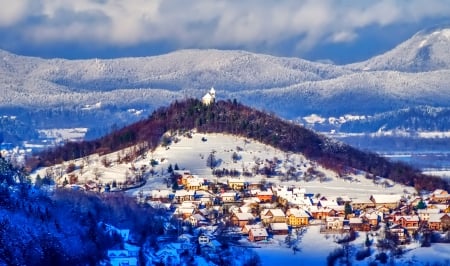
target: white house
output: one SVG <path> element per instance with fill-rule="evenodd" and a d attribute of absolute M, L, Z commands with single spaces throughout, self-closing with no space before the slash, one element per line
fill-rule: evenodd
<path fill-rule="evenodd" d="M 202 103 L 205 105 L 209 105 L 213 103 L 214 103 L 215 99 L 215 90 L 212 86 L 210 90 L 210 91 L 203 96 L 202 99 Z"/>

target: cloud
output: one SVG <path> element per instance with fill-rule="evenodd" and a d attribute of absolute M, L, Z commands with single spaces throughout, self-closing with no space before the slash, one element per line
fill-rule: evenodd
<path fill-rule="evenodd" d="M 25 15 L 26 17 L 26 12 L 28 4 L 28 1 L 24 0 L 17 0 L 13 1 L 7 0 L 0 0 L 0 6 L 3 8 L 0 8 L 0 27 L 11 26 L 19 22 Z"/>
<path fill-rule="evenodd" d="M 298 50 L 307 50 L 321 42 L 340 43 L 353 41 L 358 38 L 358 30 L 375 25 L 381 27 L 398 23 L 414 23 L 429 18 L 450 16 L 450 5 L 443 0 L 378 1 L 360 0 L 349 1 L 341 0 L 269 0 L 265 1 L 255 0 L 239 1 L 217 0 L 202 1 L 170 0 L 48 0 L 0 0 L 2 8 L 0 12 L 0 28 L 4 33 L 9 28 L 19 34 L 24 41 L 42 44 L 63 41 L 75 42 L 83 44 L 130 46 L 148 42 L 169 42 L 180 48 L 193 47 L 239 47 L 248 48 L 264 46 L 269 48 L 294 39 Z"/>

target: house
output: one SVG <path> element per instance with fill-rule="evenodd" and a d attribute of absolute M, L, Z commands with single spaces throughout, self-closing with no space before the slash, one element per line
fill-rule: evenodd
<path fill-rule="evenodd" d="M 109 234 L 109 235 L 116 234 L 120 236 L 124 242 L 127 242 L 129 240 L 130 230 L 128 229 L 119 229 L 111 225 L 104 223 L 103 224 L 105 228 L 105 232 Z"/>
<path fill-rule="evenodd" d="M 187 178 L 186 177 L 191 175 L 190 171 L 186 170 L 174 170 L 172 174 L 174 178 L 177 182 L 178 185 L 183 185 L 183 179 Z"/>
<path fill-rule="evenodd" d="M 163 264 L 164 265 L 178 265 L 181 263 L 180 258 L 178 254 L 177 250 L 171 247 L 165 247 L 156 252 L 155 257 L 156 255 L 156 260 Z"/>
<path fill-rule="evenodd" d="M 176 190 L 175 193 L 174 198 L 176 202 L 181 203 L 185 201 L 191 201 L 195 199 L 195 191 L 193 190 Z"/>
<path fill-rule="evenodd" d="M 215 90 L 212 86 L 210 90 L 210 91 L 203 96 L 202 99 L 202 103 L 207 106 L 215 102 L 216 92 L 215 94 Z"/>
<path fill-rule="evenodd" d="M 401 195 L 395 194 L 375 194 L 370 197 L 370 200 L 374 203 L 376 208 L 383 207 L 385 207 L 392 210 L 393 209 L 397 208 L 399 204 L 401 199 Z"/>
<path fill-rule="evenodd" d="M 374 211 L 371 211 L 373 212 L 363 214 L 361 218 L 368 223 L 370 227 L 375 228 L 377 227 L 381 219 L 379 215 Z"/>
<path fill-rule="evenodd" d="M 350 229 L 356 231 L 369 231 L 370 229 L 370 227 L 368 223 L 364 223 L 362 218 L 356 217 L 354 218 L 349 218 L 348 222 L 349 226 Z"/>
<path fill-rule="evenodd" d="M 262 211 L 261 212 L 260 216 L 263 222 L 263 223 L 267 224 L 272 223 L 285 223 L 286 221 L 286 216 L 282 209 L 277 208 L 275 209 L 266 209 Z"/>
<path fill-rule="evenodd" d="M 247 224 L 251 221 L 252 221 L 256 218 L 250 213 L 235 213 L 231 216 L 230 220 L 231 224 L 235 226 L 241 227 L 241 228 Z"/>
<path fill-rule="evenodd" d="M 391 235 L 395 236 L 398 240 L 399 244 L 405 244 L 407 241 L 407 236 L 406 231 L 401 225 L 395 224 L 388 229 L 388 230 Z"/>
<path fill-rule="evenodd" d="M 198 242 L 201 246 L 202 245 L 206 244 L 210 242 L 210 237 L 206 235 L 203 234 L 199 236 L 198 238 Z"/>
<path fill-rule="evenodd" d="M 450 228 L 450 215 L 446 213 L 439 213 L 437 214 L 430 214 L 430 216 L 428 222 L 428 227 L 430 230 L 441 231 L 449 230 Z"/>
<path fill-rule="evenodd" d="M 107 256 L 109 260 L 109 263 L 113 266 L 123 266 L 121 265 L 137 266 L 138 264 L 138 256 L 132 256 L 128 250 L 120 249 L 122 250 L 108 250 L 107 252 Z"/>
<path fill-rule="evenodd" d="M 343 224 L 344 218 L 342 217 L 327 217 L 326 220 L 326 229 L 329 230 L 343 230 Z"/>
<path fill-rule="evenodd" d="M 251 228 L 249 232 L 249 240 L 253 242 L 261 241 L 266 240 L 267 240 L 268 236 L 267 230 L 264 228 Z"/>
<path fill-rule="evenodd" d="M 261 201 L 259 202 L 272 202 L 273 200 L 273 194 L 271 190 L 266 190 L 268 191 L 260 191 L 256 193 L 256 197 Z"/>
<path fill-rule="evenodd" d="M 187 218 L 189 223 L 194 227 L 202 226 L 203 225 L 207 225 L 208 223 L 206 219 L 201 214 L 197 213 L 197 214 L 192 215 Z"/>
<path fill-rule="evenodd" d="M 436 209 L 428 208 L 426 209 L 419 209 L 417 212 L 419 217 L 421 221 L 423 221 L 427 222 L 429 219 L 431 214 L 438 214 L 440 213 L 440 209 Z"/>
<path fill-rule="evenodd" d="M 450 202 L 450 194 L 446 191 L 442 189 L 437 189 L 431 194 L 430 199 L 430 201 L 435 203 L 446 204 Z"/>
<path fill-rule="evenodd" d="M 312 217 L 317 220 L 325 220 L 328 216 L 332 217 L 337 215 L 337 212 L 332 209 L 325 207 L 324 208 L 315 206 L 311 206 L 308 208 L 311 215 Z"/>
<path fill-rule="evenodd" d="M 394 221 L 392 221 L 396 224 L 398 224 L 410 232 L 414 232 L 418 230 L 419 228 L 419 216 L 417 215 L 406 215 L 402 216 L 394 216 Z"/>
<path fill-rule="evenodd" d="M 232 189 L 235 190 L 239 190 L 244 188 L 245 186 L 245 181 L 243 179 L 237 178 L 229 178 L 227 181 L 228 186 Z"/>
<path fill-rule="evenodd" d="M 270 223 L 269 228 L 270 232 L 275 235 L 287 235 L 289 230 L 288 225 L 284 222 L 280 223 Z"/>
<path fill-rule="evenodd" d="M 358 199 L 353 199 L 350 204 L 352 208 L 352 210 L 364 210 L 370 208 L 375 208 L 375 203 L 368 198 L 367 199 L 363 198 L 364 199 L 356 198 Z"/>
<path fill-rule="evenodd" d="M 308 225 L 310 216 L 303 210 L 295 208 L 289 208 L 286 214 L 287 216 L 287 224 L 291 226 L 292 227 L 298 227 L 306 225 Z"/>
<path fill-rule="evenodd" d="M 221 201 L 225 203 L 228 202 L 235 202 L 237 198 L 238 194 L 235 192 L 225 192 L 220 194 Z"/>
<path fill-rule="evenodd" d="M 259 223 L 257 224 L 247 224 L 244 226 L 243 226 L 241 230 L 242 234 L 247 235 L 248 235 L 250 230 L 252 229 L 256 229 L 263 228 L 263 225 Z"/>
<path fill-rule="evenodd" d="M 203 179 L 202 179 L 197 176 L 190 175 L 183 177 L 182 182 L 186 190 L 194 190 L 207 189 L 207 187 L 203 184 L 205 183 Z"/>
<path fill-rule="evenodd" d="M 194 203 L 185 201 L 187 202 L 183 202 L 179 207 L 175 209 L 174 213 L 174 217 L 175 216 L 179 217 L 184 220 L 188 218 L 194 214 L 196 209 L 196 207 Z"/>

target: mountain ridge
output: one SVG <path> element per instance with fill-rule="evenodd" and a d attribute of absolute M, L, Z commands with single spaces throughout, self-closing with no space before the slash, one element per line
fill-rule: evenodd
<path fill-rule="evenodd" d="M 360 63 L 340 66 L 313 62 L 298 58 L 278 57 L 241 51 L 203 50 L 182 50 L 158 56 L 137 58 L 74 60 L 58 59 L 48 59 L 20 56 L 7 52 L 0 52 L 0 86 L 4 92 L 0 97 L 0 111 L 4 115 L 15 116 L 24 123 L 33 124 L 38 129 L 77 127 L 87 127 L 91 132 L 105 132 L 115 124 L 121 126 L 144 118 L 154 110 L 173 101 L 194 97 L 199 99 L 207 89 L 214 85 L 219 99 L 234 99 L 258 109 L 276 113 L 287 119 L 295 119 L 313 114 L 325 116 L 358 115 L 371 115 L 421 105 L 450 107 L 450 97 L 448 81 L 450 74 L 450 64 L 434 69 L 403 69 L 409 65 L 390 64 L 383 59 L 395 54 L 403 58 L 397 49 L 416 49 L 428 34 L 421 33 L 381 56 Z M 438 39 L 429 37 L 428 44 L 435 42 L 446 48 L 447 42 L 440 43 Z M 442 58 L 450 58 L 444 49 L 437 49 Z M 100 108 L 90 111 L 85 107 L 100 104 Z M 129 110 L 142 110 L 139 115 L 130 114 Z M 449 29 L 441 28 L 445 34 Z M 48 118 L 49 112 L 53 118 Z M 101 135 L 93 134 L 95 138 Z"/>

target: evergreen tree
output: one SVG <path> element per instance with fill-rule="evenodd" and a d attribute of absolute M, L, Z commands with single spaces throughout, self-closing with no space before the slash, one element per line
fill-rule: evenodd
<path fill-rule="evenodd" d="M 216 166 L 216 159 L 214 153 L 210 153 L 208 157 L 206 162 L 207 166 L 211 168 L 212 169 L 214 169 Z"/>
<path fill-rule="evenodd" d="M 39 174 L 36 176 L 35 182 L 35 186 L 38 188 L 40 188 L 42 186 L 43 182 L 43 181 Z"/>
<path fill-rule="evenodd" d="M 424 201 L 422 200 L 420 200 L 416 207 L 418 209 L 425 209 L 427 207 Z"/>
<path fill-rule="evenodd" d="M 345 210 L 344 208 L 345 216 L 347 219 L 348 215 L 352 214 L 352 209 L 351 205 L 347 202 L 346 204 L 345 202 L 345 208 L 344 206 Z"/>

